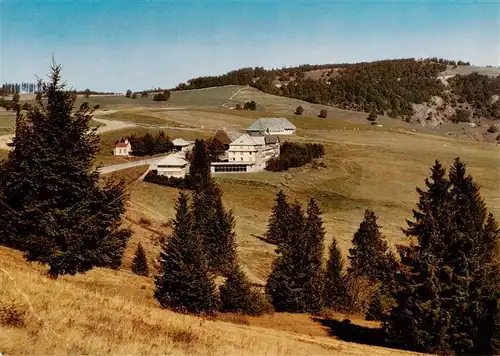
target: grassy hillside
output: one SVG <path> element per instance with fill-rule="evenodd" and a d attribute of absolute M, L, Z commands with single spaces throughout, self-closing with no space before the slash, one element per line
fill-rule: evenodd
<path fill-rule="evenodd" d="M 444 122 L 457 120 L 458 110 L 466 110 L 468 115 L 460 115 L 467 121 L 473 119 L 500 119 L 500 103 L 495 104 L 494 99 L 500 92 L 500 80 L 494 78 L 500 73 L 499 68 L 489 68 L 471 67 L 469 63 L 450 61 L 436 58 L 421 60 L 411 58 L 347 64 L 307 65 L 298 67 L 267 70 L 260 68 L 243 68 L 218 76 L 210 76 L 194 78 L 177 86 L 176 90 L 197 89 L 227 85 L 249 85 L 266 93 L 358 111 L 375 113 L 405 120 L 434 125 Z M 452 81 L 446 82 L 449 76 L 460 75 L 465 85 Z M 419 105 L 431 108 L 424 111 Z M 435 105 L 436 100 L 445 102 Z M 464 85 L 468 90 L 461 90 Z"/>
<path fill-rule="evenodd" d="M 114 142 L 123 136 L 157 133 L 159 126 L 170 126 L 165 131 L 171 137 L 189 139 L 212 136 L 221 127 L 243 130 L 259 116 L 286 116 L 298 127 L 297 135 L 284 139 L 324 143 L 327 151 L 321 160 L 327 168 L 314 169 L 310 165 L 278 173 L 266 172 L 215 176 L 222 189 L 224 204 L 235 213 L 238 253 L 242 268 L 252 282 L 264 285 L 275 255 L 274 247 L 261 241 L 277 190 L 284 189 L 289 198 L 305 204 L 311 196 L 317 200 L 323 213 L 327 235 L 325 250 L 334 235 L 345 255 L 366 208 L 373 208 L 380 217 L 379 221 L 391 247 L 407 241 L 401 230 L 416 204 L 415 186 L 422 187 L 435 158 L 448 167 L 457 155 L 467 163 L 469 171 L 480 185 L 489 210 L 499 219 L 500 215 L 499 177 L 500 173 L 500 146 L 491 144 L 462 141 L 425 133 L 420 127 L 386 117 L 377 118 L 383 127 L 370 126 L 364 113 L 330 108 L 327 120 L 315 116 L 322 106 L 263 93 L 253 88 L 235 86 L 178 92 L 178 101 L 184 95 L 185 109 L 173 109 L 172 102 L 163 107 L 129 106 L 123 103 L 133 99 L 121 98 L 113 103 L 118 108 L 99 113 L 100 118 L 139 124 L 139 125 L 102 133 L 99 160 L 106 164 L 119 163 L 127 160 L 109 155 Z M 145 166 L 116 173 L 127 181 L 130 195 L 123 221 L 134 232 L 126 248 L 121 270 L 95 269 L 85 275 L 67 276 L 54 281 L 44 277 L 45 267 L 24 262 L 20 253 L 0 247 L 0 351 L 9 354 L 98 354 L 220 354 L 279 355 L 283 354 L 376 355 L 405 354 L 401 351 L 361 344 L 383 345 L 377 323 L 367 322 L 356 316 L 333 315 L 323 316 L 276 314 L 253 318 L 227 314 L 211 320 L 160 310 L 152 296 L 153 282 L 151 278 L 139 277 L 129 272 L 133 254 L 139 242 L 143 245 L 150 265 L 154 266 L 158 255 L 161 236 L 170 232 L 169 221 L 174 217 L 174 202 L 179 190 L 139 181 Z M 221 105 L 230 106 L 248 100 L 257 100 L 259 112 L 229 110 Z M 305 105 L 305 115 L 295 116 L 292 112 L 299 102 Z M 341 323 L 345 316 L 352 320 L 350 326 Z M 212 98 L 206 102 L 203 94 Z M 346 343 L 346 338 L 358 343 Z"/>
<path fill-rule="evenodd" d="M 313 334 L 321 334 L 325 336 L 312 336 L 295 332 L 278 330 L 275 326 L 298 321 L 296 316 L 273 319 L 268 317 L 263 320 L 264 327 L 241 325 L 256 321 L 233 318 L 240 324 L 233 324 L 225 322 L 178 314 L 158 308 L 152 296 L 152 282 L 150 278 L 138 277 L 125 268 L 119 271 L 95 269 L 88 274 L 51 280 L 43 276 L 44 269 L 24 261 L 19 253 L 0 247 L 1 266 L 0 271 L 0 349 L 4 354 L 165 354 L 198 355 L 353 355 L 412 355 L 407 352 L 345 342 L 330 337 L 320 322 L 314 322 L 310 316 L 301 316 L 306 324 L 314 328 Z M 149 231 L 137 227 L 136 233 L 147 235 Z"/>

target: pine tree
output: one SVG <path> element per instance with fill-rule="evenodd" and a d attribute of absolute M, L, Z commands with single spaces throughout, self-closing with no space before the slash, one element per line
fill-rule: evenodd
<path fill-rule="evenodd" d="M 232 211 L 225 211 L 222 200 L 222 193 L 219 187 L 211 178 L 206 184 L 203 190 L 199 190 L 194 193 L 193 211 L 193 215 L 196 216 L 195 227 L 196 231 L 200 234 L 208 260 L 209 267 L 213 272 L 227 276 L 234 268 L 236 261 L 236 246 L 234 229 L 235 223 Z"/>
<path fill-rule="evenodd" d="M 286 196 L 282 190 L 280 190 L 277 195 L 273 209 L 267 226 L 267 230 L 265 235 L 267 241 L 278 245 L 286 241 L 287 223 L 287 217 L 289 213 L 289 206 L 286 200 Z"/>
<path fill-rule="evenodd" d="M 496 304 L 500 289 L 500 262 L 498 250 L 500 242 L 500 232 L 497 224 L 492 215 L 488 215 L 485 203 L 480 194 L 479 187 L 466 172 L 465 164 L 457 158 L 450 169 L 449 178 L 451 184 L 450 197 L 452 211 L 451 226 L 453 233 L 449 243 L 445 248 L 443 262 L 447 267 L 448 276 L 450 283 L 444 286 L 442 296 L 443 307 L 451 309 L 451 335 L 450 342 L 456 353 L 482 353 L 491 351 L 491 340 L 485 340 L 485 336 L 491 333 L 491 322 L 493 310 L 490 306 Z"/>
<path fill-rule="evenodd" d="M 138 275 L 144 276 L 148 276 L 149 274 L 149 269 L 145 252 L 141 244 L 139 243 L 134 257 L 132 261 L 132 272 Z"/>
<path fill-rule="evenodd" d="M 31 107 L 25 116 L 19 112 L 16 121 L 16 133 L 8 159 L 0 166 L 0 232 L 5 238 L 4 244 L 26 251 L 26 259 L 50 265 L 49 275 L 56 277 L 62 274 L 84 273 L 94 267 L 119 267 L 125 246 L 131 232 L 120 227 L 126 198 L 124 181 L 108 180 L 100 184 L 98 171 L 92 168 L 96 154 L 99 149 L 99 137 L 94 130 L 89 130 L 89 123 L 92 117 L 92 111 L 86 103 L 74 111 L 74 101 L 60 78 L 61 67 L 54 64 L 52 68 L 51 81 L 41 89 L 46 103 L 39 102 Z"/>
<path fill-rule="evenodd" d="M 324 296 L 324 303 L 326 307 L 339 311 L 343 310 L 343 300 L 346 292 L 345 289 L 345 285 L 343 275 L 343 268 L 344 262 L 339 248 L 334 237 L 329 252 L 329 258 L 326 269 Z"/>
<path fill-rule="evenodd" d="M 349 251 L 349 257 L 350 265 L 347 272 L 352 276 L 365 276 L 374 281 L 382 281 L 386 277 L 387 269 L 387 259 L 388 245 L 380 231 L 380 227 L 377 223 L 377 215 L 372 211 L 367 209 L 364 215 L 364 219 L 352 240 L 353 246 Z"/>
<path fill-rule="evenodd" d="M 277 258 L 274 263 L 272 272 L 267 281 L 266 292 L 270 297 L 274 306 L 277 311 L 300 312 L 316 312 L 322 307 L 322 295 L 324 286 L 322 260 L 324 232 L 319 209 L 312 199 L 308 206 L 308 215 L 305 221 L 301 206 L 297 203 L 293 204 L 289 211 L 287 231 L 288 240 L 280 246 Z"/>
<path fill-rule="evenodd" d="M 235 267 L 231 272 L 225 282 L 220 288 L 221 306 L 221 312 L 231 312 L 242 313 L 250 315 L 260 315 L 264 313 L 266 309 L 266 302 L 263 295 L 257 291 L 253 290 L 251 285 L 246 276 L 240 267 Z"/>
<path fill-rule="evenodd" d="M 317 312 L 322 308 L 323 304 L 324 283 L 325 271 L 323 265 L 324 242 L 325 232 L 321 215 L 322 213 L 315 200 L 311 198 L 308 204 L 306 214 L 307 214 L 304 227 L 303 242 L 302 252 L 304 256 L 301 262 L 305 273 L 304 280 L 304 285 L 308 290 L 306 301 L 308 310 Z"/>
<path fill-rule="evenodd" d="M 302 239 L 304 224 L 304 216 L 301 208 L 299 204 L 295 203 L 290 207 L 287 219 L 290 222 L 287 227 L 287 233 L 288 239 L 287 243 L 283 244 L 279 254 L 274 262 L 272 271 L 267 281 L 266 288 L 266 293 L 271 299 L 274 307 L 276 311 L 283 312 L 287 311 L 292 312 L 297 311 L 304 311 L 307 307 L 303 304 L 305 291 L 303 286 L 297 284 L 296 263 L 296 257 L 298 242 Z"/>
<path fill-rule="evenodd" d="M 389 337 L 403 346 L 422 351 L 443 352 L 453 351 L 459 354 L 491 354 L 495 347 L 495 320 L 498 310 L 500 268 L 499 255 L 500 234 L 496 223 L 492 216 L 487 214 L 485 205 L 479 194 L 479 188 L 473 181 L 472 177 L 466 175 L 465 166 L 458 158 L 450 170 L 449 180 L 445 178 L 445 171 L 438 162 L 433 166 L 431 180 L 426 180 L 427 192 L 419 190 L 420 198 L 418 209 L 414 213 L 415 222 L 409 222 L 408 236 L 416 237 L 415 244 L 401 250 L 401 260 L 403 268 L 395 295 L 397 303 L 384 327 Z"/>
<path fill-rule="evenodd" d="M 413 211 L 414 221 L 408 221 L 409 228 L 404 232 L 411 237 L 415 237 L 417 241 L 408 247 L 400 247 L 400 253 L 402 268 L 401 272 L 397 279 L 398 287 L 395 297 L 397 306 L 392 310 L 390 317 L 385 323 L 384 327 L 390 340 L 408 348 L 422 351 L 446 348 L 450 316 L 447 310 L 441 309 L 439 271 L 439 256 L 446 243 L 446 218 L 448 211 L 449 191 L 450 183 L 445 177 L 446 172 L 440 163 L 436 161 L 431 170 L 431 177 L 425 181 L 427 191 L 417 188 L 420 198 L 417 206 L 418 210 Z"/>
<path fill-rule="evenodd" d="M 173 226 L 173 232 L 171 237 L 167 239 L 159 258 L 159 273 L 155 279 L 156 288 L 154 295 L 161 306 L 177 311 L 193 313 L 214 313 L 218 308 L 219 302 L 215 284 L 210 277 L 206 258 L 200 237 L 194 228 L 194 218 L 189 209 L 187 196 L 181 191 L 176 204 L 176 216 Z"/>

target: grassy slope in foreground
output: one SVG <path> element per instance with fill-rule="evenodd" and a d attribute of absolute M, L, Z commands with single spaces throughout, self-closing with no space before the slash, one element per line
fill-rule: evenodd
<path fill-rule="evenodd" d="M 383 355 L 411 354 L 403 351 L 344 342 L 330 337 L 316 337 L 281 331 L 233 324 L 173 313 L 159 308 L 152 297 L 152 279 L 139 277 L 127 271 L 115 271 L 104 269 L 95 269 L 87 274 L 51 280 L 42 275 L 44 269 L 34 264 L 25 263 L 19 252 L 0 247 L 0 259 L 2 263 L 0 274 L 0 335 L 1 352 L 13 354 L 127 354 L 246 355 Z"/>

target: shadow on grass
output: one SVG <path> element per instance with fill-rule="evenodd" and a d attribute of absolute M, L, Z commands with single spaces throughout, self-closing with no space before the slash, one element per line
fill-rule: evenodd
<path fill-rule="evenodd" d="M 272 245 L 276 245 L 275 243 L 270 241 L 266 238 L 265 237 L 253 234 L 250 234 L 251 236 L 260 240 L 267 243 Z"/>
<path fill-rule="evenodd" d="M 333 319 L 326 319 L 317 317 L 313 317 L 313 320 L 321 324 L 329 329 L 329 334 L 338 338 L 344 341 L 353 342 L 361 344 L 391 348 L 397 348 L 396 346 L 386 341 L 385 334 L 381 328 L 372 328 L 359 325 L 352 323 L 348 318 L 341 321 Z"/>

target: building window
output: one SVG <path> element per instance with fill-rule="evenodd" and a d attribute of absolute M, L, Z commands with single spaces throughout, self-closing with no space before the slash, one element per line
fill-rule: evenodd
<path fill-rule="evenodd" d="M 243 161 L 243 157 L 241 157 L 241 161 Z"/>
<path fill-rule="evenodd" d="M 232 173 L 233 172 L 247 172 L 247 166 L 245 165 L 218 165 L 214 167 L 214 172 L 219 173 L 223 173 L 228 172 Z"/>

